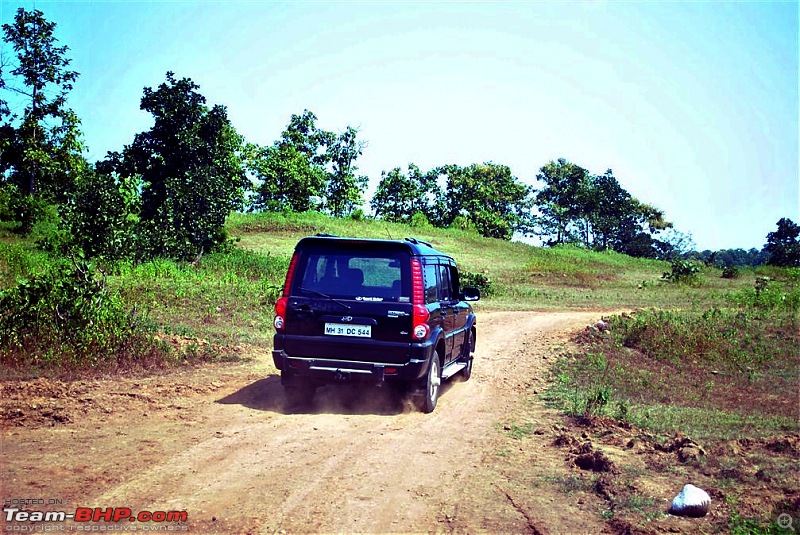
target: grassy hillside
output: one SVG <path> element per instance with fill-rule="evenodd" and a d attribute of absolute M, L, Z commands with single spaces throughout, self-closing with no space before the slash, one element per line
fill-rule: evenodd
<path fill-rule="evenodd" d="M 301 237 L 318 233 L 377 238 L 419 237 L 455 257 L 464 271 L 481 275 L 490 280 L 491 290 L 477 305 L 478 310 L 529 310 L 574 309 L 616 310 L 655 307 L 674 309 L 698 309 L 727 306 L 753 291 L 755 276 L 766 274 L 779 281 L 786 279 L 786 271 L 761 269 L 747 271 L 738 279 L 722 279 L 718 270 L 706 267 L 697 285 L 674 284 L 662 281 L 662 274 L 671 268 L 666 262 L 632 258 L 612 252 L 595 252 L 573 247 L 539 248 L 520 243 L 484 238 L 475 233 L 452 229 L 419 228 L 370 220 L 335 219 L 319 214 L 233 214 L 226 225 L 229 233 L 240 241 L 232 254 L 208 254 L 195 264 L 156 260 L 137 265 L 123 263 L 100 267 L 109 288 L 120 292 L 123 302 L 135 309 L 153 329 L 165 335 L 200 339 L 223 352 L 239 344 L 270 345 L 272 306 L 281 286 L 293 247 Z M 0 237 L 0 288 L 12 288 L 19 278 L 31 278 L 67 261 L 37 250 L 33 242 L 5 234 Z"/>
<path fill-rule="evenodd" d="M 327 233 L 345 236 L 400 239 L 411 236 L 431 242 L 434 246 L 454 256 L 463 270 L 488 276 L 493 285 L 494 293 L 477 305 L 483 309 L 560 309 L 569 308 L 614 309 L 656 306 L 671 308 L 682 308 L 700 305 L 725 305 L 732 293 L 753 286 L 755 271 L 749 271 L 738 279 L 723 279 L 719 270 L 710 268 L 702 275 L 702 284 L 694 286 L 664 283 L 661 276 L 671 268 L 667 262 L 633 258 L 613 252 L 596 252 L 574 247 L 540 248 L 521 243 L 485 238 L 473 232 L 429 227 L 416 228 L 405 225 L 368 220 L 334 219 L 318 214 L 237 214 L 228 219 L 229 232 L 240 239 L 240 247 L 265 255 L 289 256 L 299 238 L 310 234 Z"/>
<path fill-rule="evenodd" d="M 789 284 L 787 270 L 746 270 L 739 279 L 723 279 L 719 270 L 707 267 L 696 285 L 676 284 L 662 281 L 662 274 L 671 267 L 665 262 L 632 258 L 612 252 L 595 252 L 573 247 L 539 248 L 520 243 L 483 238 L 476 233 L 452 229 L 419 228 L 370 220 L 335 219 L 319 214 L 233 214 L 227 224 L 228 233 L 240 241 L 231 253 L 208 254 L 196 263 L 156 260 L 136 265 L 125 263 L 99 266 L 106 287 L 120 294 L 123 304 L 135 308 L 141 323 L 166 336 L 201 340 L 206 351 L 225 354 L 240 343 L 268 347 L 272 336 L 272 306 L 280 290 L 292 250 L 300 237 L 318 233 L 377 238 L 419 237 L 455 257 L 464 271 L 488 277 L 492 291 L 475 306 L 479 310 L 511 310 L 589 309 L 605 311 L 654 307 L 693 310 L 727 306 L 752 298 L 755 276 L 770 275 L 777 286 Z M 0 236 L 0 288 L 12 289 L 19 279 L 29 279 L 71 261 L 39 251 L 31 240 L 22 240 L 7 233 Z"/>

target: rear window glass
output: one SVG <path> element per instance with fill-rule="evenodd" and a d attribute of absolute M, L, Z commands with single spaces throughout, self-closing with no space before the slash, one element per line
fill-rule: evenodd
<path fill-rule="evenodd" d="M 424 266 L 425 296 L 425 303 L 434 303 L 438 301 L 437 282 L 437 264 L 429 264 Z"/>
<path fill-rule="evenodd" d="M 294 292 L 301 295 L 339 297 L 367 301 L 389 301 L 410 302 L 411 291 L 408 255 L 401 252 L 384 252 L 356 251 L 350 252 L 319 250 L 310 250 L 301 255 L 298 265 L 298 273 L 299 277 L 295 277 Z"/>

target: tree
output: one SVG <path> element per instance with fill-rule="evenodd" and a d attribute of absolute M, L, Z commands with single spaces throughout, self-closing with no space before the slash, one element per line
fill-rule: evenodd
<path fill-rule="evenodd" d="M 768 233 L 767 238 L 767 242 L 764 249 L 770 256 L 767 264 L 776 266 L 795 267 L 800 267 L 800 227 L 788 218 L 781 218 L 777 223 L 777 231 Z"/>
<path fill-rule="evenodd" d="M 287 127 L 282 134 L 281 139 L 282 143 L 294 146 L 296 150 L 308 156 L 311 163 L 324 167 L 330 159 L 326 151 L 326 147 L 333 143 L 334 135 L 330 132 L 319 129 L 316 125 L 317 116 L 306 108 L 301 115 L 293 114 Z"/>
<path fill-rule="evenodd" d="M 583 189 L 577 196 L 582 200 L 580 209 L 575 208 L 575 213 L 581 214 L 585 222 L 584 243 L 597 249 L 604 250 L 612 248 L 620 242 L 620 233 L 626 226 L 635 227 L 631 219 L 635 216 L 636 202 L 626 190 L 622 187 L 609 168 L 604 175 L 591 176 L 588 184 L 584 184 Z"/>
<path fill-rule="evenodd" d="M 588 212 L 586 204 L 591 200 L 591 175 L 587 170 L 560 157 L 556 162 L 552 161 L 542 167 L 537 175 L 537 180 L 544 183 L 544 187 L 536 192 L 534 199 L 540 214 L 537 220 L 539 228 L 538 234 L 550 237 L 548 244 L 558 244 L 579 241 L 583 235 L 584 241 L 588 233 L 586 225 Z"/>
<path fill-rule="evenodd" d="M 548 244 L 553 245 L 570 242 L 601 250 L 609 249 L 633 256 L 658 257 L 662 251 L 673 251 L 670 245 L 657 239 L 658 234 L 672 227 L 672 223 L 668 222 L 663 211 L 652 205 L 639 201 L 623 188 L 610 168 L 602 175 L 592 175 L 585 169 L 562 158 L 555 162 L 551 161 L 540 169 L 537 179 L 544 183 L 544 187 L 536 192 L 535 202 L 539 211 L 537 233 L 548 238 Z"/>
<path fill-rule="evenodd" d="M 225 241 L 223 226 L 230 211 L 241 206 L 247 181 L 242 160 L 243 140 L 228 120 L 226 108 L 218 104 L 209 109 L 205 104 L 206 100 L 198 91 L 199 87 L 189 78 L 176 79 L 173 72 L 167 72 L 166 81 L 155 90 L 145 87 L 140 108 L 154 115 L 155 123 L 151 130 L 136 135 L 132 144 L 125 147 L 119 170 L 124 177 L 140 175 L 142 184 L 140 222 L 144 253 L 148 255 L 188 259 L 213 249 Z"/>
<path fill-rule="evenodd" d="M 658 258 L 664 255 L 671 255 L 670 246 L 658 239 L 659 233 L 673 227 L 672 223 L 665 220 L 664 212 L 651 204 L 643 203 L 631 196 L 628 206 L 629 211 L 621 222 L 620 229 L 611 247 L 615 251 L 635 257 Z"/>
<path fill-rule="evenodd" d="M 431 183 L 436 183 L 435 177 L 444 176 L 446 180 L 445 189 L 439 191 L 434 210 L 428 217 L 435 226 L 448 227 L 459 217 L 465 218 L 484 236 L 510 240 L 515 232 L 528 233 L 530 228 L 531 189 L 512 175 L 509 167 L 492 163 L 473 164 L 465 168 L 454 165 L 447 165 L 433 170 L 427 180 Z"/>
<path fill-rule="evenodd" d="M 251 146 L 247 167 L 259 182 L 255 196 L 251 202 L 251 210 L 283 210 L 300 211 L 324 209 L 334 216 L 342 216 L 350 213 L 363 202 L 363 194 L 368 181 L 367 177 L 356 175 L 355 161 L 362 153 L 366 143 L 357 140 L 357 130 L 350 126 L 340 135 L 316 127 L 317 116 L 312 112 L 306 109 L 301 115 L 293 114 L 286 128 L 272 147 L 262 148 Z"/>
<path fill-rule="evenodd" d="M 327 186 L 325 206 L 329 213 L 337 217 L 347 215 L 363 203 L 363 194 L 368 182 L 368 177 L 361 175 L 356 175 L 357 168 L 354 162 L 362 153 L 366 143 L 357 140 L 357 130 L 349 126 L 345 131 L 328 144 L 327 151 L 328 160 L 332 166 Z"/>
<path fill-rule="evenodd" d="M 695 247 L 691 234 L 678 231 L 673 228 L 669 228 L 657 239 L 654 245 L 657 253 L 656 256 L 658 259 L 671 261 L 678 258 L 685 258 L 691 254 Z"/>
<path fill-rule="evenodd" d="M 11 123 L 12 117 L 7 101 L 3 97 L 3 92 L 0 91 L 0 183 L 11 165 L 9 158 L 10 154 L 9 151 L 14 134 L 14 129 Z M 6 89 L 6 83 L 4 79 L 5 58 L 0 51 L 0 90 L 2 90 Z"/>
<path fill-rule="evenodd" d="M 416 213 L 429 214 L 429 193 L 434 185 L 429 174 L 423 174 L 414 163 L 408 165 L 408 174 L 404 175 L 399 167 L 395 168 L 388 172 L 383 171 L 375 193 L 370 204 L 377 217 L 386 221 L 408 223 Z"/>
<path fill-rule="evenodd" d="M 248 160 L 247 166 L 260 182 L 255 195 L 251 202 L 251 210 L 284 211 L 304 212 L 321 208 L 323 195 L 327 177 L 324 168 L 313 162 L 313 157 L 301 150 L 295 144 L 279 142 L 271 147 L 259 147 L 251 146 L 252 157 Z"/>
<path fill-rule="evenodd" d="M 317 116 L 308 110 L 299 115 L 293 114 L 286 128 L 279 139 L 270 147 L 248 146 L 247 168 L 259 182 L 250 206 L 251 210 L 284 211 L 303 212 L 322 208 L 328 180 L 328 176 L 325 166 L 328 160 L 326 144 L 331 142 L 332 134 L 318 129 L 316 125 Z"/>
<path fill-rule="evenodd" d="M 46 201 L 62 201 L 79 175 L 86 169 L 78 117 L 66 106 L 67 96 L 79 74 L 69 69 L 71 60 L 66 57 L 68 46 L 58 46 L 54 33 L 57 24 L 47 21 L 40 10 L 27 11 L 19 7 L 13 24 L 3 24 L 4 40 L 11 44 L 17 56 L 17 64 L 10 71 L 11 75 L 19 78 L 21 86 L 2 80 L 0 87 L 14 94 L 25 106 L 21 118 L 11 114 L 6 101 L 0 101 L 0 125 L 4 140 L 1 144 L 0 167 L 3 171 L 3 180 L 8 184 L 13 184 L 28 200 L 25 204 L 32 209 L 34 196 Z M 32 224 L 33 213 L 20 214 L 25 230 Z"/>

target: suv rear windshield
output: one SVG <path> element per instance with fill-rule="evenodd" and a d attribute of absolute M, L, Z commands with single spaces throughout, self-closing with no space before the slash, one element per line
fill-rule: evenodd
<path fill-rule="evenodd" d="M 304 251 L 299 260 L 294 291 L 300 295 L 320 295 L 353 299 L 361 301 L 383 301 L 410 302 L 411 293 L 409 255 L 403 252 L 386 251 L 374 252 L 367 251 L 313 250 Z"/>

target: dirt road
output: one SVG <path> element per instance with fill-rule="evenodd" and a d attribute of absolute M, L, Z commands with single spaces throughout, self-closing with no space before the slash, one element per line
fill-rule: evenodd
<path fill-rule="evenodd" d="M 551 447 L 553 436 L 544 436 L 533 465 L 512 467 L 506 459 L 508 439 L 502 425 L 530 400 L 531 392 L 541 387 L 555 346 L 601 314 L 597 313 L 562 313 L 500 312 L 480 314 L 475 366 L 471 381 L 447 383 L 434 414 L 425 415 L 387 390 L 329 386 L 319 390 L 313 407 L 303 413 L 285 413 L 281 385 L 268 353 L 242 349 L 254 358 L 245 364 L 214 365 L 151 377 L 65 382 L 44 379 L 3 385 L 2 499 L 40 499 L 57 502 L 39 509 L 87 507 L 129 507 L 135 510 L 187 511 L 189 531 L 251 533 L 364 532 L 600 532 L 605 526 L 598 518 L 563 500 L 563 492 L 548 488 L 522 489 L 518 471 L 536 472 L 563 465 L 563 453 Z M 550 435 L 553 414 L 537 406 L 542 435 Z"/>

